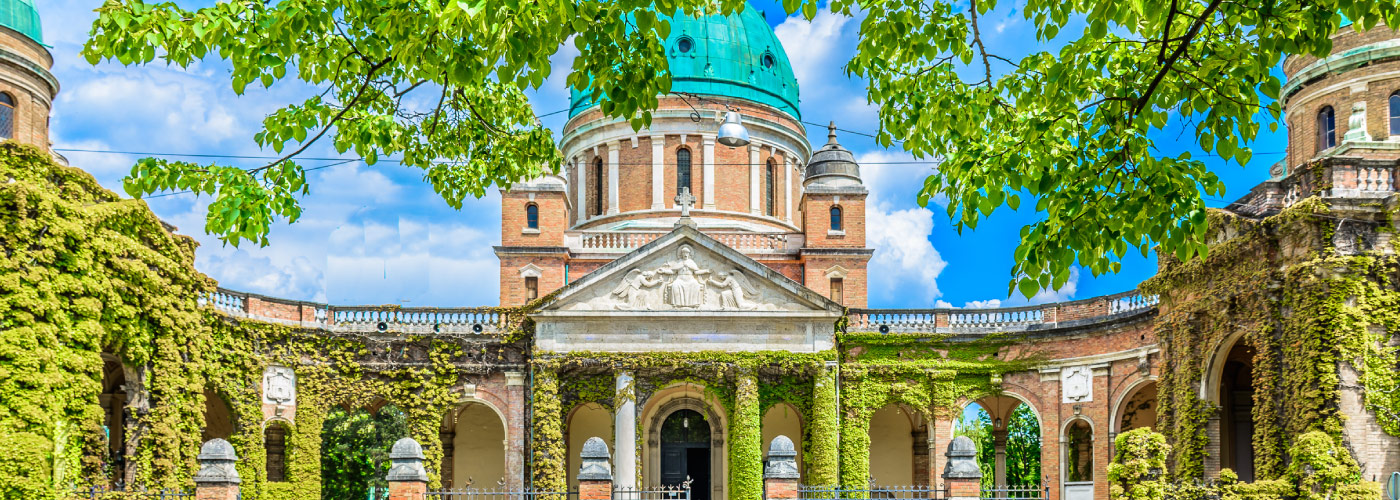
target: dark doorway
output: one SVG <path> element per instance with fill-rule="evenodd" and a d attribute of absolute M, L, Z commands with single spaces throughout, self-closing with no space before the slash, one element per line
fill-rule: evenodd
<path fill-rule="evenodd" d="M 1227 356 L 1221 379 L 1220 395 L 1221 403 L 1220 423 L 1221 427 L 1221 467 L 1233 469 L 1241 481 L 1254 481 L 1253 430 L 1252 414 L 1254 394 L 1252 376 L 1253 360 L 1255 352 L 1252 347 L 1242 342 L 1232 347 Z"/>
<path fill-rule="evenodd" d="M 704 416 L 693 410 L 683 409 L 670 414 L 661 427 L 661 481 L 664 486 L 680 486 L 688 479 L 691 481 L 691 500 L 710 500 L 711 470 L 710 427 Z"/>

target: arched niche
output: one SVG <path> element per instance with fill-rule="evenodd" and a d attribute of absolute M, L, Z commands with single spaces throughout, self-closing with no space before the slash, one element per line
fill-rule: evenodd
<path fill-rule="evenodd" d="M 275 419 L 267 422 L 263 430 L 263 447 L 265 455 L 265 468 L 264 472 L 266 481 L 271 482 L 287 482 L 287 449 L 292 433 L 291 423 L 281 419 Z"/>
<path fill-rule="evenodd" d="M 126 373 L 125 365 L 113 354 L 103 352 L 103 372 L 102 391 L 99 395 L 99 402 L 103 411 L 103 429 L 107 442 L 104 448 L 105 455 L 100 457 L 103 464 L 110 468 L 110 478 L 114 481 L 123 481 L 125 477 L 126 407 L 128 400 Z"/>
<path fill-rule="evenodd" d="M 229 440 L 233 434 L 234 422 L 230 408 L 222 396 L 212 389 L 205 389 L 203 396 L 205 401 L 204 416 L 204 423 L 201 442 L 206 442 L 212 439 L 218 438 Z"/>
<path fill-rule="evenodd" d="M 580 455 L 584 444 L 590 437 L 599 437 L 607 444 L 610 453 L 615 453 L 613 425 L 613 414 L 599 404 L 590 402 L 579 405 L 570 412 L 566 420 L 565 437 L 567 444 L 567 479 L 571 491 L 577 490 L 578 486 L 577 472 L 582 467 Z"/>
<path fill-rule="evenodd" d="M 450 413 L 445 426 L 451 430 L 451 450 L 450 471 L 446 457 L 442 468 L 443 483 L 453 488 L 500 488 L 506 479 L 506 421 L 502 412 L 492 404 L 479 400 L 470 400 L 459 405 Z"/>
<path fill-rule="evenodd" d="M 914 475 L 915 467 L 913 433 L 915 427 L 914 416 L 900 405 L 891 403 L 875 411 L 871 418 L 869 427 L 870 447 L 869 459 L 870 475 L 876 486 L 911 486 L 915 484 Z"/>
<path fill-rule="evenodd" d="M 1094 478 L 1094 426 L 1090 420 L 1082 416 L 1076 416 L 1068 420 L 1063 427 L 1061 437 L 1061 476 L 1064 500 L 1093 500 L 1095 487 Z"/>
<path fill-rule="evenodd" d="M 1123 391 L 1114 407 L 1114 415 L 1111 423 L 1116 434 L 1139 428 L 1155 428 L 1157 417 L 1157 381 L 1155 377 L 1151 377 L 1136 382 Z"/>

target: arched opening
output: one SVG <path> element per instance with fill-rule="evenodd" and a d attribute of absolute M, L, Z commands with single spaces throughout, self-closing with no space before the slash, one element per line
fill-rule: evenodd
<path fill-rule="evenodd" d="M 1318 112 L 1317 117 L 1316 130 L 1317 134 L 1316 143 L 1316 152 L 1320 153 L 1325 150 L 1336 146 L 1335 115 L 1333 108 L 1329 106 L 1325 106 Z"/>
<path fill-rule="evenodd" d="M 506 478 L 506 432 L 502 415 L 490 405 L 473 401 L 457 408 L 451 418 L 452 437 L 451 442 L 451 472 L 443 466 L 444 482 L 454 488 L 495 488 L 502 487 Z"/>
<path fill-rule="evenodd" d="M 896 404 L 888 404 L 875 412 L 871 417 L 869 430 L 870 446 L 870 475 L 875 486 L 914 486 L 914 462 L 913 417 L 903 408 Z"/>
<path fill-rule="evenodd" d="M 677 176 L 676 179 L 676 192 L 678 196 L 684 190 L 688 188 L 693 195 L 694 191 L 692 185 L 691 152 L 688 148 L 682 147 L 676 151 Z"/>
<path fill-rule="evenodd" d="M 1094 496 L 1094 463 L 1093 428 L 1089 421 L 1082 418 L 1076 418 L 1066 425 L 1062 439 L 1062 477 L 1065 500 L 1092 500 Z"/>
<path fill-rule="evenodd" d="M 727 414 L 720 410 L 723 404 L 712 398 L 706 398 L 703 386 L 691 383 L 677 383 L 657 391 L 647 398 L 640 408 L 641 440 L 643 454 L 641 458 L 641 472 L 646 485 L 652 487 L 668 484 L 663 479 L 663 446 L 662 430 L 668 420 L 680 410 L 692 410 L 690 425 L 695 425 L 694 415 L 700 415 L 709 430 L 709 481 L 703 481 L 692 476 L 692 496 L 704 495 L 708 499 L 722 500 L 728 497 L 727 489 L 728 479 Z M 679 417 L 683 429 L 686 425 L 683 417 Z"/>
<path fill-rule="evenodd" d="M 983 474 L 981 486 L 985 489 L 1007 490 L 997 496 L 1018 496 L 1039 492 L 1042 481 L 1042 435 L 1039 419 L 1033 408 L 1012 396 L 991 396 L 969 404 L 964 410 L 955 425 L 955 435 L 966 435 L 976 443 L 978 451 L 977 462 Z"/>
<path fill-rule="evenodd" d="M 202 443 L 215 438 L 229 440 L 233 433 L 233 419 L 228 405 L 220 395 L 213 390 L 205 389 L 204 394 L 205 403 L 204 418 L 205 423 L 202 433 Z"/>
<path fill-rule="evenodd" d="M 530 229 L 539 229 L 539 208 L 537 204 L 533 203 L 526 204 L 526 227 Z"/>
<path fill-rule="evenodd" d="M 842 210 L 840 206 L 834 205 L 830 209 L 830 231 L 843 231 Z"/>
<path fill-rule="evenodd" d="M 16 122 L 16 112 L 17 104 L 13 96 L 8 93 L 0 92 L 0 139 L 13 139 Z"/>
<path fill-rule="evenodd" d="M 109 478 L 115 481 L 122 481 L 125 477 L 125 445 L 126 437 L 125 432 L 126 406 L 128 399 L 124 367 L 118 359 L 109 354 L 103 354 L 104 366 L 103 384 L 99 399 L 104 415 L 103 428 L 106 439 L 105 456 L 101 457 L 103 463 L 110 471 Z"/>
<path fill-rule="evenodd" d="M 1388 110 L 1389 134 L 1392 136 L 1400 136 L 1400 90 L 1390 96 L 1388 100 Z"/>
<path fill-rule="evenodd" d="M 321 499 L 326 500 L 365 498 L 373 491 L 377 492 L 387 488 L 386 476 L 390 465 L 388 456 L 392 443 L 408 435 L 406 414 L 395 406 L 378 403 L 365 408 L 350 410 L 338 406 L 331 408 L 323 422 L 321 433 Z"/>
<path fill-rule="evenodd" d="M 1237 341 L 1229 350 L 1220 373 L 1218 394 L 1220 407 L 1220 453 L 1221 467 L 1234 470 L 1241 481 L 1253 481 L 1253 426 L 1252 413 L 1254 394 L 1252 377 L 1254 349 L 1246 343 Z"/>
<path fill-rule="evenodd" d="M 787 403 L 779 403 L 774 405 L 764 413 L 761 425 L 761 437 L 763 445 L 763 451 L 766 462 L 769 443 L 775 438 L 780 435 L 786 436 L 795 443 L 802 443 L 804 434 L 800 415 L 795 407 Z M 800 452 L 797 458 L 799 474 L 805 473 L 805 462 Z"/>
<path fill-rule="evenodd" d="M 1116 432 L 1120 433 L 1139 428 L 1155 428 L 1157 416 L 1157 384 L 1155 380 L 1148 380 L 1133 387 L 1124 396 L 1115 410 L 1115 418 Z"/>
<path fill-rule="evenodd" d="M 286 445 L 290 430 L 286 423 L 282 421 L 273 421 L 268 423 L 264 430 L 265 470 L 265 477 L 268 482 L 285 482 L 287 469 L 286 452 Z"/>
<path fill-rule="evenodd" d="M 712 468 L 711 431 L 710 424 L 702 414 L 694 410 L 686 408 L 675 411 L 666 417 L 660 431 L 661 475 L 662 486 L 678 486 L 690 481 L 695 485 L 706 485 L 712 482 Z M 710 500 L 709 489 L 701 487 L 692 487 L 692 499 L 697 500 Z"/>
<path fill-rule="evenodd" d="M 578 487 L 577 473 L 582 465 L 580 456 L 584 444 L 590 437 L 598 437 L 608 444 L 609 453 L 616 453 L 614 444 L 613 419 L 612 415 L 606 408 L 596 403 L 585 403 L 574 409 L 569 416 L 566 427 L 567 457 L 568 483 L 571 491 L 576 491 Z"/>
<path fill-rule="evenodd" d="M 596 216 L 603 214 L 603 187 L 604 179 L 603 160 L 600 158 L 595 158 L 591 175 L 590 194 L 590 205 L 589 215 Z"/>
<path fill-rule="evenodd" d="M 774 202 L 775 196 L 775 186 L 776 168 L 773 160 L 770 156 L 766 163 L 766 168 L 764 194 L 764 214 L 768 216 L 775 216 Z"/>

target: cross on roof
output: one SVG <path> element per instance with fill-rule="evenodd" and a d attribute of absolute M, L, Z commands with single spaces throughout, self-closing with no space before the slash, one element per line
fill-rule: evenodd
<path fill-rule="evenodd" d="M 681 208 L 681 218 L 688 218 L 690 210 L 693 205 L 697 200 L 690 192 L 689 187 L 682 187 L 680 193 L 678 193 L 674 200 L 677 205 Z"/>

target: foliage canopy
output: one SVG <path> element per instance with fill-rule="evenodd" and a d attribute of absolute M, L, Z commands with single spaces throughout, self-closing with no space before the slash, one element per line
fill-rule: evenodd
<path fill-rule="evenodd" d="M 862 16 L 857 54 L 845 65 L 849 74 L 868 81 L 867 99 L 879 108 L 879 143 L 943 161 L 917 194 L 921 204 L 942 196 L 955 227 L 972 229 L 1002 206 L 1018 209 L 1025 197 L 1043 217 L 1022 229 L 1008 285 L 1027 295 L 1066 284 L 1076 263 L 1096 274 L 1117 271 L 1130 248 L 1145 254 L 1153 247 L 1184 260 L 1204 253 L 1207 222 L 1202 196 L 1223 194 L 1224 185 L 1199 157 L 1164 154 L 1151 137 L 1177 120 L 1205 151 L 1246 165 L 1262 122 L 1277 127 L 1281 81 L 1272 72 L 1287 55 L 1326 55 L 1344 14 L 1359 29 L 1400 26 L 1397 0 L 1178 0 L 1150 5 L 1144 0 L 1026 0 L 1015 7 L 1035 24 L 1038 42 L 1064 45 L 1057 52 L 1037 51 L 1016 60 L 988 52 L 977 17 L 998 6 L 996 0 L 971 0 L 969 9 L 948 0 L 832 0 L 826 7 L 843 15 Z M 184 67 L 211 55 L 230 61 L 233 90 L 295 78 L 325 91 L 268 115 L 254 140 L 286 156 L 255 169 L 145 158 L 134 166 L 125 188 L 134 197 L 174 189 L 214 195 L 205 229 L 232 244 L 245 240 L 266 244 L 269 225 L 279 217 L 294 222 L 301 212 L 297 197 L 309 191 L 305 170 L 294 159 L 322 136 L 371 163 L 390 155 L 424 171 L 424 179 L 454 207 L 493 184 L 507 186 L 561 164 L 560 155 L 526 100 L 524 90 L 539 87 L 550 74 L 549 56 L 570 40 L 580 49 L 567 82 L 601 102 L 602 112 L 641 127 L 671 83 L 662 40 L 671 28 L 653 12 L 730 12 L 744 7 L 742 0 L 508 0 L 358 0 L 226 1 L 192 11 L 172 1 L 105 0 L 84 52 L 91 63 L 111 58 L 127 65 L 163 60 Z M 819 0 L 783 0 L 785 10 L 815 18 Z"/>

